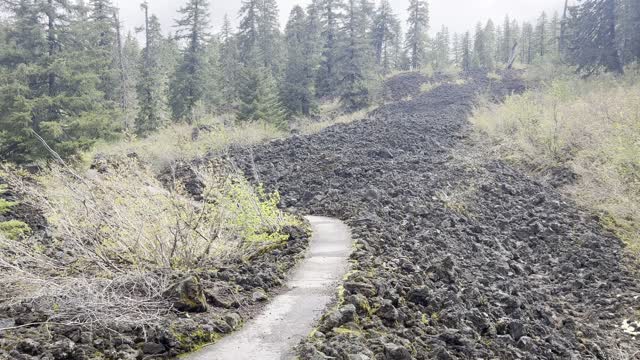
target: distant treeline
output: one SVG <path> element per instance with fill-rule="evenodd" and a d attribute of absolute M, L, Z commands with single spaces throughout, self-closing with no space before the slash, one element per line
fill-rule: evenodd
<path fill-rule="evenodd" d="M 141 35 L 142 45 L 133 33 L 123 33 L 116 8 L 110 0 L 69 1 L 65 0 L 0 0 L 4 16 L 0 22 L 0 159 L 21 162 L 30 162 L 48 156 L 43 141 L 64 157 L 73 156 L 99 140 L 112 140 L 127 134 L 144 136 L 173 122 L 195 123 L 206 115 L 234 111 L 239 121 L 265 121 L 284 126 L 288 117 L 313 115 L 321 99 L 339 98 L 346 110 L 356 110 L 367 106 L 373 100 L 378 79 L 394 71 L 426 68 L 444 70 L 456 66 L 462 69 L 491 71 L 513 60 L 528 64 L 551 55 L 578 66 L 586 74 L 602 69 L 621 72 L 624 65 L 640 58 L 640 2 L 636 0 L 586 0 L 560 14 L 541 14 L 535 23 L 519 23 L 508 18 L 499 27 L 491 21 L 477 26 L 475 33 L 452 34 L 444 26 L 433 38 L 429 37 L 429 8 L 426 0 L 410 0 L 406 33 L 402 33 L 400 21 L 387 0 L 375 4 L 370 0 L 314 0 L 305 8 L 294 6 L 284 32 L 279 29 L 277 0 L 242 0 L 239 26 L 235 30 L 226 17 L 221 31 L 215 35 L 210 32 L 209 0 L 189 0 L 176 16 L 175 33 L 164 36 L 158 19 L 146 2 L 140 5 L 145 21 L 137 30 Z"/>

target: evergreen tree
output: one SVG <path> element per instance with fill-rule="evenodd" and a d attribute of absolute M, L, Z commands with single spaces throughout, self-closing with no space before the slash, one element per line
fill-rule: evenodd
<path fill-rule="evenodd" d="M 113 120 L 115 116 L 113 105 L 104 101 L 104 94 L 98 90 L 99 81 L 90 52 L 85 51 L 93 45 L 88 35 L 96 30 L 71 6 L 65 1 L 50 0 L 34 2 L 27 0 L 20 0 L 5 4 L 11 20 L 10 27 L 2 47 L 7 50 L 0 53 L 0 73 L 3 85 L 0 89 L 0 153 L 4 158 L 22 162 L 49 156 L 47 152 L 32 133 L 40 135 L 51 148 L 62 156 L 71 156 L 80 150 L 87 149 L 98 138 L 110 139 L 117 127 Z"/>
<path fill-rule="evenodd" d="M 337 64 L 338 62 L 340 27 L 343 19 L 345 6 L 342 0 L 319 0 L 318 3 L 320 21 L 322 28 L 321 34 L 323 46 L 321 60 L 316 79 L 316 93 L 318 97 L 333 96 L 337 94 L 338 76 Z"/>
<path fill-rule="evenodd" d="M 298 114 L 309 115 L 313 107 L 313 70 L 310 66 L 306 51 L 307 49 L 308 36 L 307 31 L 308 20 L 304 11 L 300 6 L 295 6 L 292 11 L 289 20 L 287 24 L 285 33 L 287 53 L 287 63 L 285 72 L 285 76 L 282 87 L 282 96 L 283 104 L 287 109 L 290 114 Z"/>
<path fill-rule="evenodd" d="M 409 16 L 408 23 L 408 30 L 405 42 L 406 42 L 405 46 L 409 54 L 411 69 L 417 69 L 426 64 L 427 58 L 427 53 L 426 53 L 428 42 L 427 32 L 429 28 L 429 14 L 427 0 L 410 0 L 410 5 L 408 9 Z"/>
<path fill-rule="evenodd" d="M 314 80 L 320 66 L 323 49 L 322 32 L 322 24 L 320 16 L 321 13 L 320 0 L 312 0 L 311 4 L 307 7 L 307 20 L 305 28 L 306 37 L 305 38 L 305 55 L 308 61 L 308 71 L 310 71 Z M 314 94 L 315 92 L 315 81 L 312 81 L 312 86 L 314 86 Z"/>
<path fill-rule="evenodd" d="M 239 15 L 241 20 L 240 20 L 238 36 L 240 53 L 244 54 L 242 61 L 244 65 L 256 66 L 262 62 L 258 49 L 260 16 L 260 0 L 243 0 Z M 251 53 L 251 57 L 247 56 Z"/>
<path fill-rule="evenodd" d="M 400 39 L 400 23 L 394 13 L 388 0 L 382 0 L 376 13 L 373 25 L 373 33 L 372 38 L 375 56 L 375 62 L 381 70 L 384 75 L 388 74 L 392 69 L 398 66 L 396 63 L 398 47 L 397 45 Z"/>
<path fill-rule="evenodd" d="M 490 70 L 487 63 L 489 55 L 488 48 L 487 48 L 485 32 L 481 23 L 477 23 L 476 27 L 474 39 L 473 56 L 472 61 L 474 69 L 483 70 L 487 71 Z"/>
<path fill-rule="evenodd" d="M 453 61 L 456 66 L 461 66 L 461 43 L 460 36 L 458 33 L 454 33 L 452 40 L 452 53 Z"/>
<path fill-rule="evenodd" d="M 482 57 L 483 62 L 486 69 L 490 71 L 494 70 L 496 66 L 495 61 L 495 54 L 497 51 L 497 45 L 496 30 L 495 25 L 492 20 L 488 20 L 485 26 L 483 31 L 485 43 L 485 52 Z"/>
<path fill-rule="evenodd" d="M 201 116 L 217 113 L 223 102 L 223 89 L 222 82 L 223 76 L 220 63 L 220 50 L 221 46 L 216 36 L 208 40 L 205 46 L 202 80 L 204 85 L 203 90 L 203 96 L 201 100 L 197 105 Z"/>
<path fill-rule="evenodd" d="M 552 54 L 557 55 L 559 52 L 560 25 L 560 21 L 559 12 L 555 11 L 549 23 L 548 30 L 549 34 L 548 47 L 548 52 Z"/>
<path fill-rule="evenodd" d="M 437 33 L 434 41 L 433 52 L 434 67 L 437 69 L 443 69 L 447 68 L 450 64 L 450 40 L 449 31 L 446 26 L 442 26 L 441 30 Z"/>
<path fill-rule="evenodd" d="M 240 81 L 238 90 L 240 105 L 237 114 L 237 119 L 242 122 L 263 122 L 270 123 L 282 128 L 286 127 L 285 116 L 282 106 L 279 99 L 275 81 L 272 76 L 270 71 L 263 67 L 245 67 L 240 74 Z"/>
<path fill-rule="evenodd" d="M 635 61 L 640 61 L 640 2 L 636 0 L 621 0 L 620 5 L 620 17 L 619 15 L 620 30 L 624 33 L 620 36 L 622 41 L 621 53 L 624 57 L 623 62 L 626 64 Z"/>
<path fill-rule="evenodd" d="M 345 108 L 352 111 L 359 110 L 369 105 L 369 86 L 371 63 L 370 64 L 371 44 L 367 36 L 367 16 L 365 12 L 362 8 L 362 3 L 356 0 L 348 0 L 347 4 L 345 21 L 343 30 L 345 35 L 344 42 L 341 47 L 340 65 L 339 70 L 340 78 L 339 85 L 341 101 Z"/>
<path fill-rule="evenodd" d="M 233 33 L 229 19 L 225 14 L 222 29 L 220 35 L 220 56 L 219 61 L 221 68 L 222 90 L 222 98 L 228 105 L 234 102 L 237 97 L 237 90 L 240 56 L 239 57 L 237 37 Z"/>
<path fill-rule="evenodd" d="M 535 53 L 535 38 L 533 25 L 527 22 L 522 24 L 521 50 L 521 59 L 524 64 L 531 64 L 533 61 Z"/>
<path fill-rule="evenodd" d="M 138 114 L 136 118 L 136 132 L 140 135 L 145 135 L 162 127 L 166 122 L 166 91 L 162 77 L 162 71 L 160 62 L 162 38 L 160 22 L 155 15 L 149 16 L 149 10 L 148 3 L 144 2 L 141 7 L 144 12 L 145 20 L 145 46 L 143 50 L 141 69 L 141 78 L 137 88 L 138 95 L 140 106 Z"/>
<path fill-rule="evenodd" d="M 510 59 L 512 49 L 514 42 L 514 38 L 517 37 L 518 33 L 512 31 L 512 24 L 510 19 L 508 15 L 504 18 L 503 29 L 503 34 L 501 46 L 501 62 L 506 64 Z"/>
<path fill-rule="evenodd" d="M 95 65 L 95 70 L 100 79 L 99 89 L 104 93 L 107 99 L 114 101 L 119 101 L 121 97 L 118 91 L 118 83 L 121 79 L 117 66 L 116 53 L 117 46 L 116 41 L 116 25 L 114 19 L 114 13 L 117 11 L 110 0 L 89 0 L 89 20 L 91 23 L 90 29 L 92 29 L 92 56 L 97 62 Z"/>
<path fill-rule="evenodd" d="M 186 41 L 186 46 L 182 51 L 182 58 L 172 79 L 170 102 L 175 121 L 186 120 L 190 123 L 194 121 L 196 105 L 203 99 L 206 85 L 205 80 L 206 59 L 206 46 L 209 36 L 207 29 L 209 24 L 209 0 L 190 0 L 178 11 L 182 16 L 177 22 L 178 33 L 175 38 Z"/>
<path fill-rule="evenodd" d="M 536 53 L 541 57 L 545 57 L 547 50 L 547 43 L 549 42 L 548 35 L 548 21 L 546 12 L 543 11 L 538 19 L 536 29 Z"/>
<path fill-rule="evenodd" d="M 258 23 L 258 41 L 260 52 L 263 62 L 263 66 L 271 70 L 275 78 L 279 78 L 282 71 L 282 66 L 284 62 L 282 41 L 279 26 L 279 14 L 277 5 L 275 0 L 260 0 L 259 4 Z"/>
<path fill-rule="evenodd" d="M 502 28 L 503 27 L 499 26 L 496 29 L 495 34 L 496 34 L 495 38 L 494 59 L 494 63 L 498 64 L 502 62 L 502 51 L 503 37 L 504 37 Z"/>
<path fill-rule="evenodd" d="M 616 0 L 585 0 L 582 4 L 571 7 L 569 52 L 571 61 L 578 67 L 578 71 L 591 75 L 601 67 L 608 71 L 623 73 L 623 65 L 620 58 L 617 43 L 618 36 L 617 32 L 618 22 Z"/>
<path fill-rule="evenodd" d="M 463 37 L 461 48 L 461 58 L 462 68 L 465 72 L 469 72 L 472 67 L 472 63 L 471 38 L 470 33 L 467 31 Z"/>
<path fill-rule="evenodd" d="M 137 94 L 137 86 L 141 80 L 141 70 L 139 65 L 141 61 L 141 48 L 135 36 L 130 31 L 125 38 L 122 47 L 122 71 L 124 75 L 121 79 L 122 83 L 120 88 L 124 113 L 124 122 L 125 130 L 134 129 L 135 125 L 135 120 L 139 111 L 139 104 Z"/>

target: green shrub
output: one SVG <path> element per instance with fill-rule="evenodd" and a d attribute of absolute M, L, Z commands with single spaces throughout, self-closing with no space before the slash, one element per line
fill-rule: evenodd
<path fill-rule="evenodd" d="M 0 197 L 0 215 L 4 214 L 8 212 L 10 208 L 16 205 L 14 202 L 7 201 L 7 200 Z M 6 193 L 7 189 L 7 185 L 5 184 L 0 184 L 0 195 L 2 195 Z"/>
<path fill-rule="evenodd" d="M 11 220 L 4 222 L 0 222 L 0 232 L 8 238 L 12 240 L 17 240 L 23 238 L 27 236 L 31 233 L 31 229 L 28 224 L 17 220 Z"/>

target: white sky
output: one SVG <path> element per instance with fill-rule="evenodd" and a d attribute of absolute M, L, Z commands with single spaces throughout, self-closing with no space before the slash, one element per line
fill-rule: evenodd
<path fill-rule="evenodd" d="M 451 32 L 462 32 L 473 29 L 478 21 L 486 21 L 489 17 L 500 23 L 506 14 L 518 19 L 530 21 L 536 19 L 542 10 L 552 13 L 555 10 L 561 10 L 564 0 L 428 0 L 431 12 L 431 25 L 432 31 L 439 29 L 443 24 L 449 26 Z M 174 18 L 176 17 L 176 10 L 187 0 L 149 0 L 151 12 L 159 16 L 164 28 L 168 32 L 173 31 Z M 237 15 L 241 0 L 210 0 L 211 4 L 212 25 L 213 33 L 218 31 L 225 13 L 229 14 L 230 19 L 237 25 Z M 125 26 L 129 29 L 142 25 L 142 15 L 139 5 L 143 0 L 114 0 L 121 9 L 121 16 Z M 294 5 L 307 5 L 311 0 L 277 0 L 279 7 L 282 27 L 284 28 L 289 14 Z M 397 13 L 401 18 L 403 25 L 406 21 L 406 9 L 410 0 L 389 0 Z"/>

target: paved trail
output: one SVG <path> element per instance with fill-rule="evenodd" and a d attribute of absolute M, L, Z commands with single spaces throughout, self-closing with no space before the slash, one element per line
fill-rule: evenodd
<path fill-rule="evenodd" d="M 322 312 L 333 299 L 337 285 L 348 269 L 348 257 L 353 246 L 348 227 L 338 220 L 320 217 L 309 217 L 313 230 L 309 254 L 288 283 L 289 290 L 276 297 L 257 318 L 247 323 L 242 330 L 199 352 L 185 357 L 188 360 L 241 360 L 245 359 L 276 360 L 295 358 L 294 347 L 310 333 Z"/>

